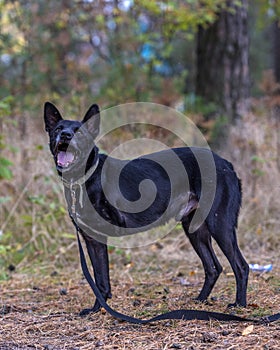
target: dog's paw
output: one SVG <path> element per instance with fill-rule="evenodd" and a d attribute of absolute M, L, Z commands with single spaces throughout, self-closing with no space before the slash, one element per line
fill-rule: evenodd
<path fill-rule="evenodd" d="M 101 309 L 100 305 L 97 301 L 97 304 L 96 302 L 92 308 L 86 308 L 82 310 L 79 314 L 79 316 L 84 317 L 90 314 L 96 313 L 100 311 Z"/>
<path fill-rule="evenodd" d="M 83 310 L 79 312 L 79 316 L 84 317 L 90 314 L 90 312 L 91 314 L 93 309 L 91 308 L 87 308 L 83 309 Z"/>

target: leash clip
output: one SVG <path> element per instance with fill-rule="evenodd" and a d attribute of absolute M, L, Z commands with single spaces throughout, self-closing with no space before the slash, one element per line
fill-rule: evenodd
<path fill-rule="evenodd" d="M 73 187 L 73 183 L 72 180 L 70 186 L 71 200 L 72 198 L 71 210 L 72 214 L 74 214 L 75 216 L 76 212 L 76 195 L 75 191 Z"/>

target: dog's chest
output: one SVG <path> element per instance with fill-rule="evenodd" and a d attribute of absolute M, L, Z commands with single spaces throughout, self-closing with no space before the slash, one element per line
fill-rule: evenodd
<path fill-rule="evenodd" d="M 102 205 L 101 196 L 93 196 L 88 193 L 85 185 L 75 185 L 65 189 L 65 196 L 68 208 L 69 215 L 76 225 L 81 229 L 85 231 L 99 231 L 104 225 L 104 223 L 110 220 L 106 206 Z"/>
<path fill-rule="evenodd" d="M 71 216 L 75 218 L 76 216 L 82 218 L 82 217 L 87 215 L 90 207 L 94 206 L 93 205 L 92 201 L 89 201 L 88 195 L 86 189 L 84 185 L 74 185 L 76 184 L 68 186 L 65 189 L 65 197 L 67 202 L 68 210 L 71 215 Z"/>

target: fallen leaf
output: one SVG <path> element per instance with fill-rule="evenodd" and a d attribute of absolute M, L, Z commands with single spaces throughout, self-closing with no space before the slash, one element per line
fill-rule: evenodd
<path fill-rule="evenodd" d="M 257 308 L 261 307 L 257 304 L 255 303 L 252 303 L 248 304 L 248 307 L 253 308 Z"/>
<path fill-rule="evenodd" d="M 255 326 L 251 325 L 247 327 L 242 331 L 242 336 L 246 336 L 252 333 L 254 329 L 254 327 Z"/>

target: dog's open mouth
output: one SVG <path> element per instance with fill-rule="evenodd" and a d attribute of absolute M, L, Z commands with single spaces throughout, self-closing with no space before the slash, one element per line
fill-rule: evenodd
<path fill-rule="evenodd" d="M 77 151 L 67 143 L 60 143 L 57 145 L 56 152 L 56 160 L 57 166 L 58 166 L 65 169 L 75 162 L 76 158 Z"/>

